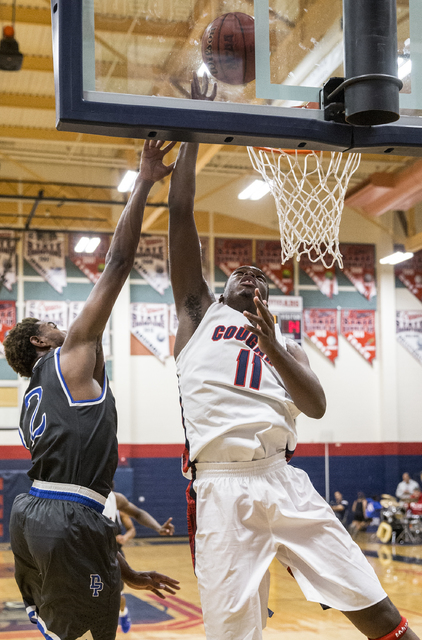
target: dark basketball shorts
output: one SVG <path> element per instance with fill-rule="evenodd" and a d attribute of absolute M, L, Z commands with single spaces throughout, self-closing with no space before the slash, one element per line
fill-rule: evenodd
<path fill-rule="evenodd" d="M 36 497 L 27 493 L 16 496 L 12 510 L 10 524 L 11 544 L 15 559 L 15 576 L 29 616 L 48 640 L 114 640 L 118 623 L 120 596 L 120 569 L 117 559 L 117 547 L 113 523 L 92 508 L 76 502 Z"/>

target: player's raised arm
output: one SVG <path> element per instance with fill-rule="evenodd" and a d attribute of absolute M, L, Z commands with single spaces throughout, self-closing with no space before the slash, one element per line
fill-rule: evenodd
<path fill-rule="evenodd" d="M 162 141 L 146 141 L 142 152 L 139 174 L 128 202 L 119 220 L 107 255 L 105 270 L 94 287 L 82 311 L 70 328 L 62 348 L 60 356 L 62 373 L 74 399 L 79 400 L 95 397 L 95 382 L 94 375 L 98 375 L 97 360 L 102 357 L 98 345 L 98 340 L 104 329 L 114 304 L 133 265 L 135 255 L 140 236 L 144 210 L 147 198 L 151 188 L 155 182 L 162 179 L 172 171 L 173 164 L 167 166 L 162 162 L 165 156 L 175 143 L 171 143 L 164 147 Z M 101 384 L 101 380 L 96 379 L 97 383 Z"/>
<path fill-rule="evenodd" d="M 202 275 L 200 244 L 194 217 L 194 201 L 196 184 L 195 177 L 195 169 L 198 151 L 198 143 L 182 143 L 178 155 L 170 183 L 169 200 L 169 209 L 170 215 L 169 236 L 170 272 L 173 291 L 179 323 L 175 346 L 175 358 L 186 344 L 196 329 L 208 307 L 214 301 L 214 297 Z M 216 93 L 216 85 L 214 85 L 211 96 L 207 99 L 208 79 L 205 80 L 203 90 L 200 89 L 198 78 L 195 75 L 192 84 L 192 95 L 193 99 L 213 100 Z"/>

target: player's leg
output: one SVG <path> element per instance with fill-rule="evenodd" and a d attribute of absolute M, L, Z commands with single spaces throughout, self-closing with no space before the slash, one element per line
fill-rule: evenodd
<path fill-rule="evenodd" d="M 258 497 L 254 495 L 252 479 L 235 475 L 224 476 L 223 470 L 202 473 L 199 469 L 196 482 L 197 498 L 196 569 L 207 640 L 262 640 L 262 628 L 266 625 L 269 583 L 267 570 L 276 551 L 271 546 L 264 531 L 260 531 L 266 523 L 265 514 Z"/>
<path fill-rule="evenodd" d="M 126 603 L 126 599 L 122 592 L 121 594 L 120 600 L 119 623 L 123 632 L 124 633 L 128 633 L 131 627 L 131 620 L 129 612 Z"/>
<path fill-rule="evenodd" d="M 344 615 L 350 620 L 359 631 L 372 640 L 383 639 L 398 640 L 404 636 L 404 640 L 418 640 L 419 637 L 407 626 L 399 612 L 389 598 L 385 598 L 384 600 L 368 608 L 358 611 L 343 611 Z"/>
<path fill-rule="evenodd" d="M 27 496 L 33 502 L 26 517 L 26 536 L 31 555 L 35 559 L 42 578 L 42 587 L 37 624 L 44 635 L 66 640 L 89 637 L 95 640 L 114 640 L 117 628 L 120 599 L 120 572 L 116 556 L 117 551 L 113 524 L 94 510 L 78 503 Z"/>

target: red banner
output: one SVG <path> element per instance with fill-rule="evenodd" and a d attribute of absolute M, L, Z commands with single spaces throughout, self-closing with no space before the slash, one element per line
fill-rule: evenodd
<path fill-rule="evenodd" d="M 375 310 L 341 310 L 341 333 L 370 364 L 376 355 L 375 326 Z"/>
<path fill-rule="evenodd" d="M 337 309 L 305 309 L 303 313 L 304 323 L 304 331 L 309 340 L 315 344 L 318 349 L 333 362 L 334 362 L 338 355 Z"/>
<path fill-rule="evenodd" d="M 256 243 L 256 265 L 274 282 L 284 295 L 289 295 L 292 291 L 294 287 L 293 275 L 294 273 L 293 260 L 291 259 L 281 265 L 281 250 L 279 241 L 268 240 L 258 240 Z"/>
<path fill-rule="evenodd" d="M 338 286 L 335 267 L 327 268 L 320 262 L 314 262 L 309 258 L 308 254 L 303 254 L 300 259 L 299 265 L 315 283 L 323 294 L 330 298 L 334 295 L 338 295 Z M 315 252 L 311 252 L 312 259 L 315 259 L 317 256 Z"/>
<path fill-rule="evenodd" d="M 409 290 L 413 294 L 422 302 L 422 249 L 421 251 L 416 252 L 412 258 L 395 266 L 395 275 Z"/>
<path fill-rule="evenodd" d="M 352 283 L 358 292 L 364 296 L 367 300 L 371 300 L 372 297 L 376 295 L 375 274 L 375 245 L 369 244 L 346 244 L 340 243 L 340 251 L 343 257 L 343 270 L 344 274 Z"/>
<path fill-rule="evenodd" d="M 95 234 L 101 239 L 99 244 L 93 253 L 75 252 L 74 249 L 85 234 L 83 233 L 71 233 L 69 240 L 69 258 L 89 279 L 89 280 L 95 284 L 104 270 L 105 266 L 105 260 L 107 252 L 109 248 L 110 240 L 109 236 L 105 234 Z"/>
<path fill-rule="evenodd" d="M 215 241 L 215 265 L 220 268 L 227 277 L 228 277 L 240 266 L 252 264 L 252 240 L 243 239 L 229 239 L 217 238 Z"/>
<path fill-rule="evenodd" d="M 0 301 L 0 354 L 4 354 L 3 343 L 9 330 L 16 324 L 16 306 L 15 301 Z"/>

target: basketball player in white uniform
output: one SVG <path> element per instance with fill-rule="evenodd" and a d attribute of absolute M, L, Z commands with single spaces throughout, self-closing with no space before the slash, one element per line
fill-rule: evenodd
<path fill-rule="evenodd" d="M 290 569 L 307 599 L 342 611 L 361 632 L 372 639 L 417 638 L 385 593 L 367 560 L 328 505 L 313 487 L 306 473 L 288 464 L 296 444 L 295 418 L 300 411 L 313 418 L 321 418 L 325 411 L 325 396 L 303 350 L 292 341 L 282 341 L 267 306 L 268 288 L 265 275 L 256 267 L 246 266 L 234 270 L 218 303 L 203 278 L 199 242 L 193 214 L 197 144 L 182 143 L 172 176 L 169 196 L 170 222 L 169 232 L 171 277 L 179 323 L 175 352 L 186 441 L 184 469 L 192 472 L 193 480 L 188 489 L 188 521 L 203 612 L 207 640 L 260 640 L 266 623 L 270 564 L 274 557 Z M 196 77 L 191 87 L 195 99 L 206 99 L 207 81 L 202 92 Z"/>

